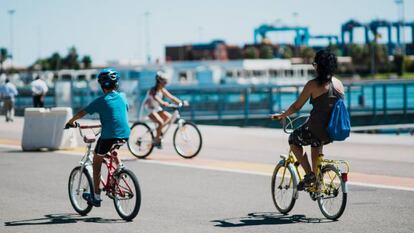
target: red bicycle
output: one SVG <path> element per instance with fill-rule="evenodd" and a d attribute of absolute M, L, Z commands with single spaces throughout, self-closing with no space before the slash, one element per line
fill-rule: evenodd
<path fill-rule="evenodd" d="M 139 211 L 141 202 L 141 195 L 139 183 L 134 173 L 130 170 L 126 169 L 121 160 L 117 157 L 118 153 L 117 150 L 126 142 L 121 140 L 114 144 L 110 151 L 105 157 L 103 163 L 107 169 L 102 168 L 101 184 L 102 190 L 109 198 L 113 200 L 115 208 L 120 217 L 126 221 L 130 221 L 136 217 Z M 91 210 L 93 206 L 82 198 L 83 193 L 93 193 L 92 164 L 92 146 L 100 132 L 101 125 L 82 125 L 76 124 L 83 139 L 87 146 L 87 150 L 80 162 L 80 166 L 75 167 L 71 172 L 69 177 L 68 188 L 69 198 L 72 205 L 76 212 L 83 216 L 88 214 Z M 82 130 L 89 129 L 90 134 L 84 134 Z"/>

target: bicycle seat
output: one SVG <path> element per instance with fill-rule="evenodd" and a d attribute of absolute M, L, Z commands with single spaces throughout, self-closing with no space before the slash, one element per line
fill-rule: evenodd
<path fill-rule="evenodd" d="M 92 143 L 96 141 L 96 136 L 93 134 L 86 134 L 88 135 L 84 135 L 83 140 L 85 143 Z"/>

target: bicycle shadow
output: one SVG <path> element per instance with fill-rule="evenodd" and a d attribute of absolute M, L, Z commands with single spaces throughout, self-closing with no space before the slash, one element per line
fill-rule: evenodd
<path fill-rule="evenodd" d="M 268 225 L 281 225 L 297 223 L 327 223 L 332 222 L 331 220 L 318 218 L 308 218 L 304 215 L 284 215 L 279 213 L 269 212 L 259 212 L 255 213 L 250 213 L 246 215 L 248 216 L 243 217 L 233 218 L 214 220 L 210 221 L 217 223 L 214 227 L 242 227 L 247 226 Z"/>
<path fill-rule="evenodd" d="M 79 215 L 75 214 L 69 214 L 63 213 L 61 214 L 48 214 L 44 215 L 44 218 L 39 218 L 20 220 L 5 222 L 4 225 L 6 226 L 10 226 L 41 225 L 65 224 L 75 223 L 80 222 L 105 223 L 125 223 L 127 222 L 120 219 L 105 219 L 98 217 L 83 217 Z"/>

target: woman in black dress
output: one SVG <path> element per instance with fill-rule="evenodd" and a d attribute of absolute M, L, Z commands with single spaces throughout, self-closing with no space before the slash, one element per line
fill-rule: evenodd
<path fill-rule="evenodd" d="M 332 53 L 325 50 L 321 50 L 316 53 L 313 64 L 316 71 L 316 78 L 307 82 L 297 100 L 284 112 L 280 114 L 273 114 L 272 119 L 281 120 L 294 113 L 300 110 L 309 98 L 313 108 L 311 111 L 309 119 L 299 128 L 292 133 L 289 138 L 289 144 L 292 151 L 304 169 L 306 173 L 303 181 L 299 183 L 298 190 L 302 190 L 316 180 L 315 174 L 317 158 L 322 151 L 323 146 L 331 142 L 327 132 L 327 128 L 331 115 L 334 104 L 338 98 L 344 98 L 344 88 L 342 82 L 333 75 L 337 67 L 337 57 Z M 306 154 L 303 150 L 303 146 L 311 145 L 312 169 Z"/>

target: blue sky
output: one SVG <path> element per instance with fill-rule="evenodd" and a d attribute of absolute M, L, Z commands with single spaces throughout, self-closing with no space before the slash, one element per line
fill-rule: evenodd
<path fill-rule="evenodd" d="M 72 45 L 77 47 L 79 53 L 91 55 L 94 63 L 102 64 L 109 60 L 126 59 L 145 59 L 145 33 L 144 12 L 150 12 L 149 20 L 150 30 L 150 51 L 153 59 L 157 58 L 164 59 L 164 46 L 195 42 L 207 42 L 213 39 L 223 39 L 229 44 L 240 45 L 253 42 L 253 29 L 263 23 L 272 23 L 277 21 L 283 24 L 297 24 L 309 26 L 312 34 L 340 34 L 340 25 L 351 18 L 365 22 L 376 19 L 398 20 L 398 11 L 394 0 L 249 0 L 211 0 L 207 1 L 187 0 L 177 0 L 173 1 L 157 0 L 146 1 L 132 0 L 0 0 L 0 47 L 10 47 L 10 22 L 9 9 L 14 9 L 14 42 L 15 64 L 26 65 L 33 63 L 38 57 L 45 57 L 56 51 L 64 55 Z M 405 10 L 406 20 L 414 21 L 414 0 L 405 0 Z M 284 33 L 271 35 L 271 41 L 288 41 L 294 38 L 292 34 Z M 356 39 L 362 41 L 362 32 L 357 32 Z M 412 33 L 407 29 L 407 36 Z M 298 17 L 293 17 L 296 11 Z"/>

